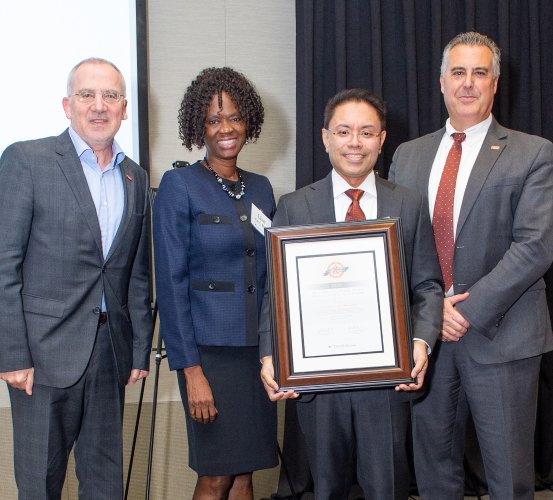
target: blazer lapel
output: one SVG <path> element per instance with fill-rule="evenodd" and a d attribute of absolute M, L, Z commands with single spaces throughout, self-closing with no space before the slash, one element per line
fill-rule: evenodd
<path fill-rule="evenodd" d="M 493 119 L 471 172 L 463 198 L 456 231 L 456 236 L 458 236 L 471 211 L 474 204 L 491 170 L 507 145 L 507 131 L 502 127 Z"/>
<path fill-rule="evenodd" d="M 415 181 L 416 185 L 415 186 L 416 190 L 421 193 L 428 193 L 428 184 L 430 175 L 434 160 L 445 131 L 445 127 L 437 131 L 426 136 L 427 140 L 427 144 L 422 146 L 420 151 L 421 151 L 419 158 L 419 164 L 417 170 L 418 172 Z"/>
<path fill-rule="evenodd" d="M 124 208 L 123 215 L 116 234 L 106 258 L 106 262 L 111 257 L 117 248 L 122 242 L 124 238 L 124 235 L 134 212 L 136 187 L 137 180 L 134 179 L 131 173 L 125 159 L 120 163 L 120 171 L 122 176 L 124 193 Z"/>
<path fill-rule="evenodd" d="M 392 217 L 399 217 L 401 213 L 402 200 L 400 196 L 396 196 L 394 192 L 395 186 L 394 184 L 383 180 L 377 175 L 375 178 L 376 182 L 377 198 L 377 218 Z"/>
<path fill-rule="evenodd" d="M 310 223 L 327 223 L 331 221 L 336 222 L 331 172 L 325 178 L 309 186 L 306 192 L 306 201 L 309 209 Z"/>
<path fill-rule="evenodd" d="M 58 163 L 66 178 L 69 185 L 73 192 L 79 206 L 88 225 L 101 256 L 103 255 L 102 251 L 101 234 L 95 206 L 89 187 L 80 162 L 68 132 L 66 131 L 58 137 L 56 148 L 56 152 L 59 156 Z"/>

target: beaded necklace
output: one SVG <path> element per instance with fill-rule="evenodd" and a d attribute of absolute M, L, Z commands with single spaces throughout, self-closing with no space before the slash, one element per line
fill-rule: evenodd
<path fill-rule="evenodd" d="M 215 177 L 217 181 L 221 186 L 222 190 L 227 193 L 229 197 L 234 198 L 238 200 L 244 196 L 245 192 L 245 184 L 240 173 L 240 169 L 236 168 L 237 173 L 240 183 L 241 188 L 239 193 L 237 195 L 227 188 L 227 187 L 224 183 L 222 178 L 217 174 L 210 165 L 206 156 L 203 161 L 205 165 L 212 173 Z"/>

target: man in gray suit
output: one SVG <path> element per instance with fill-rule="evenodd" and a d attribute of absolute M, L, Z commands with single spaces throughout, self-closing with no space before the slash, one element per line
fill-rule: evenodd
<path fill-rule="evenodd" d="M 534 432 L 539 368 L 542 353 L 553 350 L 553 338 L 542 277 L 553 261 L 553 145 L 544 139 L 507 129 L 498 124 L 491 112 L 500 72 L 500 51 L 491 39 L 476 32 L 459 34 L 449 42 L 443 53 L 440 82 L 449 116 L 444 129 L 399 146 L 394 156 L 389 179 L 428 195 L 439 257 L 446 286 L 441 336 L 429 369 L 429 389 L 425 398 L 414 404 L 413 417 L 417 484 L 423 499 L 463 499 L 464 483 L 463 459 L 465 427 L 468 410 L 472 413 L 483 459 L 490 497 L 494 499 L 532 499 L 534 495 Z M 457 172 L 450 178 L 450 155 L 456 156 Z M 444 234 L 445 220 L 449 220 L 450 244 Z M 450 194 L 449 204 L 443 202 L 443 193 Z"/>
<path fill-rule="evenodd" d="M 413 317 L 414 335 L 413 356 L 416 363 L 411 375 L 417 382 L 396 386 L 396 391 L 387 388 L 323 393 L 298 400 L 297 409 L 300 425 L 305 437 L 309 464 L 312 472 L 317 500 L 347 498 L 354 455 L 357 461 L 357 477 L 366 497 L 375 500 L 404 500 L 408 497 L 409 477 L 406 452 L 406 440 L 410 401 L 399 391 L 417 391 L 422 387 L 427 365 L 427 350 L 432 348 L 439 332 L 443 291 L 427 207 L 423 196 L 379 178 L 373 171 L 386 135 L 385 106 L 380 98 L 363 89 L 351 89 L 340 92 L 329 101 L 325 110 L 322 138 L 333 168 L 330 174 L 322 180 L 281 198 L 273 222 L 274 226 L 322 223 L 348 220 L 351 212 L 357 212 L 357 219 L 371 219 L 389 216 L 401 219 Z M 265 300 L 260 325 L 260 354 L 263 363 L 261 376 L 270 399 L 277 400 L 299 396 L 293 392 L 279 392 L 274 377 L 271 349 L 271 337 L 267 300 Z M 362 190 L 353 199 L 351 190 Z"/>
<path fill-rule="evenodd" d="M 152 328 L 149 289 L 147 221 L 148 207 L 148 182 L 146 172 L 124 155 L 114 138 L 126 114 L 125 83 L 120 71 L 110 62 L 100 59 L 86 59 L 73 68 L 69 76 L 67 94 L 62 103 L 71 127 L 59 136 L 18 143 L 9 146 L 0 159 L 0 256 L 0 378 L 8 383 L 13 421 L 15 476 L 21 500 L 60 499 L 70 450 L 75 443 L 75 456 L 80 498 L 114 500 L 122 497 L 122 426 L 124 386 L 148 375 Z"/>

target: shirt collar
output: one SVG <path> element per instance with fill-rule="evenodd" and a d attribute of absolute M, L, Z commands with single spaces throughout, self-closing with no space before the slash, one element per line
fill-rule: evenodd
<path fill-rule="evenodd" d="M 93 155 L 93 151 L 90 147 L 79 135 L 70 125 L 68 131 L 79 158 L 83 160 L 83 156 L 88 150 L 89 154 Z M 111 168 L 119 165 L 123 160 L 125 158 L 125 154 L 117 142 L 113 139 L 112 150 L 114 159 L 107 168 Z"/>
<path fill-rule="evenodd" d="M 482 132 L 486 133 L 491 124 L 494 116 L 490 113 L 490 115 L 484 120 L 468 128 L 463 131 L 468 137 Z M 453 133 L 460 132 L 455 130 L 451 124 L 450 119 L 451 118 L 447 118 L 445 127 L 447 135 L 449 136 Z"/>
<path fill-rule="evenodd" d="M 332 169 L 332 175 L 333 195 L 335 199 L 349 189 L 353 188 L 337 173 L 335 169 Z M 370 195 L 376 198 L 377 196 L 375 177 L 374 169 L 368 175 L 357 189 L 361 189 Z"/>

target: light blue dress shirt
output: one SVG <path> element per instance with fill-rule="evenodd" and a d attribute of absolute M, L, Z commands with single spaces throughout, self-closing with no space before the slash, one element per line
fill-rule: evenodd
<path fill-rule="evenodd" d="M 118 144 L 114 141 L 112 146 L 113 156 L 112 160 L 103 170 L 98 163 L 97 159 L 92 150 L 86 143 L 70 126 L 69 134 L 79 157 L 97 213 L 101 234 L 103 257 L 106 258 L 117 232 L 122 218 L 125 202 L 123 181 L 120 164 L 126 156 Z M 105 297 L 102 296 L 102 311 L 106 311 Z"/>

